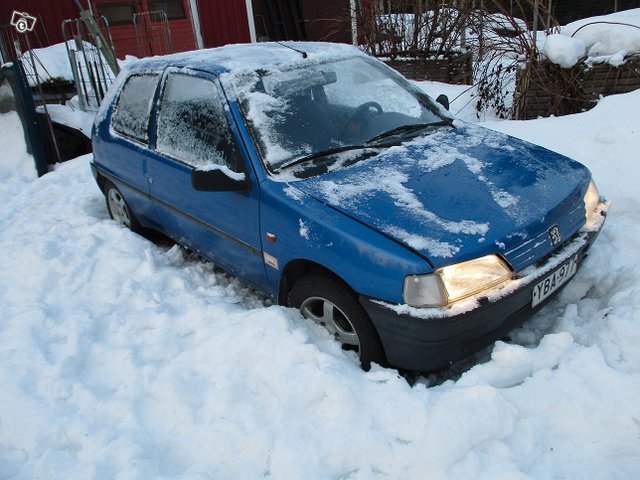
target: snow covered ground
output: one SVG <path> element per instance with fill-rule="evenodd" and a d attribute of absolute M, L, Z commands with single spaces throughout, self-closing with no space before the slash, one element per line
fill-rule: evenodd
<path fill-rule="evenodd" d="M 208 264 L 163 241 L 151 242 L 114 224 L 88 168 L 88 155 L 67 163 L 36 181 L 31 170 L 16 168 L 25 160 L 24 143 L 10 114 L 0 115 L 3 151 L 0 155 L 0 358 L 0 479 L 147 479 L 151 478 L 280 479 L 566 478 L 627 479 L 640 477 L 640 204 L 638 156 L 640 149 L 640 92 L 605 98 L 594 110 L 579 115 L 522 122 L 489 122 L 486 126 L 545 145 L 588 164 L 602 192 L 612 201 L 608 221 L 589 258 L 572 283 L 508 342 L 500 342 L 445 378 L 422 378 L 412 387 L 393 370 L 378 368 L 364 374 L 324 332 L 292 310 L 271 305 L 263 296 Z M 434 96 L 449 86 L 424 84 Z M 454 112 L 470 99 L 465 95 L 451 106 Z"/>

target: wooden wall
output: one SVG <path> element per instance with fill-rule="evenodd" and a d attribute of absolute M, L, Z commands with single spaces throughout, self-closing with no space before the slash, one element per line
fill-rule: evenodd
<path fill-rule="evenodd" d="M 216 47 L 233 43 L 245 43 L 250 41 L 246 4 L 244 0 L 198 0 L 198 7 L 204 46 L 206 48 Z"/>
<path fill-rule="evenodd" d="M 133 23 L 122 25 L 111 25 L 110 29 L 114 44 L 115 51 L 118 58 L 123 58 L 127 55 L 141 56 L 150 51 L 155 54 L 164 54 L 168 53 L 160 42 L 156 40 L 155 50 L 152 40 L 151 46 L 147 45 L 142 51 L 139 50 Z M 183 0 L 186 18 L 182 19 L 169 20 L 168 23 L 171 34 L 171 40 L 174 52 L 192 50 L 196 48 L 196 43 L 191 21 L 189 4 L 188 0 Z M 146 12 L 150 10 L 148 0 L 91 0 L 95 14 L 100 11 L 100 5 L 133 3 L 136 13 Z M 147 37 L 153 39 L 164 38 L 160 31 L 148 32 Z M 155 28 L 160 29 L 159 23 Z"/>
<path fill-rule="evenodd" d="M 595 65 L 590 68 L 581 63 L 570 69 L 564 69 L 547 61 L 538 63 L 528 77 L 519 72 L 515 98 L 516 111 L 514 116 L 518 119 L 533 119 L 539 116 L 560 115 L 570 114 L 588 110 L 595 106 L 600 96 L 630 92 L 640 87 L 640 57 L 636 56 L 628 59 L 624 65 L 616 67 L 606 64 Z"/>

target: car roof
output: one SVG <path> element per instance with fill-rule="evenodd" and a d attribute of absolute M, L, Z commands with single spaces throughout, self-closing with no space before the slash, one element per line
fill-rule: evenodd
<path fill-rule="evenodd" d="M 234 74 L 261 69 L 270 70 L 306 63 L 319 63 L 332 59 L 366 55 L 363 51 L 351 45 L 320 42 L 267 42 L 250 44 L 234 44 L 216 48 L 197 50 L 168 55 L 145 58 L 127 65 L 126 69 L 134 72 L 149 71 L 161 71 L 168 67 L 189 68 L 206 71 L 217 74 L 228 72 Z"/>

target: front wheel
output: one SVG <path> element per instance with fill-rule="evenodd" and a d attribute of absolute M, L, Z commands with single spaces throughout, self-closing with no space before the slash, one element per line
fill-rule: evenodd
<path fill-rule="evenodd" d="M 366 313 L 353 293 L 342 283 L 328 277 L 317 275 L 312 275 L 303 278 L 296 283 L 291 290 L 288 297 L 288 305 L 299 309 L 304 317 L 312 320 L 326 329 L 342 346 L 344 350 L 354 351 L 358 354 L 362 368 L 367 372 L 372 362 L 385 365 L 385 355 L 379 337 Z"/>

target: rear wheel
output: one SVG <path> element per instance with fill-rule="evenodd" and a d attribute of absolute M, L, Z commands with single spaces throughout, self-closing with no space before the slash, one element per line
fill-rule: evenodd
<path fill-rule="evenodd" d="M 384 351 L 377 333 L 366 313 L 353 293 L 349 290 L 347 286 L 332 278 L 318 275 L 313 275 L 302 278 L 294 285 L 289 294 L 288 301 L 290 306 L 299 308 L 304 317 L 312 320 L 326 329 L 341 344 L 343 349 L 353 351 L 358 354 L 362 368 L 368 371 L 372 362 L 384 365 L 385 361 Z"/>
<path fill-rule="evenodd" d="M 104 192 L 108 210 L 111 218 L 120 224 L 128 228 L 137 233 L 141 233 L 142 229 L 140 225 L 130 209 L 121 193 L 113 183 L 109 181 L 106 181 L 104 187 Z"/>

